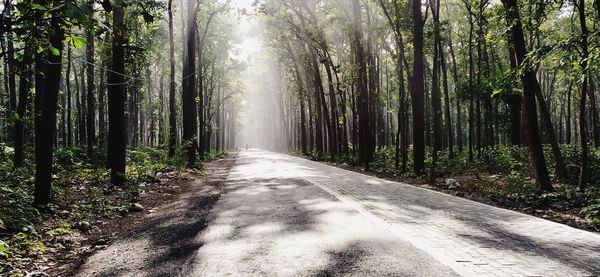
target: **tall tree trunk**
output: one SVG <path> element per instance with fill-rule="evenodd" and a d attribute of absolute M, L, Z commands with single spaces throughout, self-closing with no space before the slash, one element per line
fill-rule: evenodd
<path fill-rule="evenodd" d="M 196 128 L 196 114 L 197 110 L 196 103 L 196 66 L 195 62 L 196 44 L 196 24 L 197 6 L 196 0 L 188 0 L 187 13 L 187 33 L 184 41 L 185 47 L 183 79 L 182 81 L 183 85 L 183 140 L 186 146 L 187 154 L 187 163 L 189 167 L 195 166 L 196 161 L 197 135 Z"/>
<path fill-rule="evenodd" d="M 330 119 L 331 125 L 330 136 L 331 144 L 330 142 L 331 147 L 330 152 L 331 159 L 334 160 L 337 154 L 339 149 L 338 132 L 338 125 L 339 118 L 337 108 L 337 103 L 335 94 L 335 90 L 333 82 L 332 70 L 333 64 L 331 64 L 331 60 L 328 60 L 323 63 L 326 69 L 328 81 L 329 94 L 329 98 L 331 109 L 331 115 Z"/>
<path fill-rule="evenodd" d="M 312 72 L 313 91 L 315 108 L 315 146 L 318 157 L 322 159 L 326 142 L 326 138 L 323 133 L 323 105 L 324 105 L 322 97 L 322 84 L 321 77 L 318 66 L 317 58 L 313 48 L 309 45 L 306 46 L 309 48 L 310 62 L 310 69 Z"/>
<path fill-rule="evenodd" d="M 540 108 L 541 117 L 546 123 L 547 138 L 551 146 L 552 151 L 555 161 L 555 168 L 557 176 L 560 180 L 567 181 L 568 179 L 565 163 L 558 144 L 555 131 L 553 126 L 550 112 L 547 106 L 541 91 L 541 89 L 534 91 L 537 98 Z"/>
<path fill-rule="evenodd" d="M 408 138 L 404 134 L 406 133 L 407 129 L 405 118 L 407 117 L 406 106 L 406 95 L 404 77 L 404 68 L 401 62 L 399 60 L 396 65 L 397 67 L 399 81 L 398 90 L 398 112 L 397 114 L 398 128 L 396 136 L 395 163 L 395 167 L 399 168 L 400 162 L 400 158 L 405 156 L 405 150 L 403 146 L 406 142 L 404 141 Z M 402 159 L 402 171 L 404 172 L 406 168 L 406 163 L 405 159 Z"/>
<path fill-rule="evenodd" d="M 76 114 L 77 118 L 76 126 L 77 124 L 76 140 L 78 145 L 81 145 L 83 143 L 83 139 L 82 130 L 84 130 L 83 125 L 83 118 L 81 104 L 81 88 L 79 84 L 79 78 L 77 73 L 77 69 L 73 64 L 73 68 L 74 72 L 73 72 L 75 83 L 76 93 L 75 97 L 76 97 L 75 101 L 77 112 Z"/>
<path fill-rule="evenodd" d="M 71 58 L 71 48 L 69 44 L 68 49 L 67 67 L 66 78 L 66 83 L 67 105 L 67 144 L 68 148 L 73 146 L 73 139 L 72 108 L 71 79 L 70 81 L 72 65 Z"/>
<path fill-rule="evenodd" d="M 122 1 L 121 5 L 114 5 L 113 18 L 112 64 L 111 70 L 109 76 L 108 99 L 109 121 L 108 148 L 108 164 L 111 170 L 111 183 L 114 185 L 123 185 L 125 178 L 125 173 L 126 143 L 127 139 L 126 134 L 125 105 L 126 97 L 125 74 L 124 45 L 126 42 L 125 13 L 125 1 Z"/>
<path fill-rule="evenodd" d="M 595 89 L 594 83 L 592 79 L 589 79 L 588 82 L 588 92 L 590 100 L 591 112 L 592 118 L 592 122 L 591 126 L 592 134 L 594 141 L 594 147 L 598 148 L 599 146 L 600 148 L 600 138 L 599 117 L 598 110 L 596 102 L 596 98 Z"/>
<path fill-rule="evenodd" d="M 428 0 L 432 11 L 434 28 L 433 51 L 431 95 L 431 102 L 433 117 L 433 142 L 432 163 L 431 167 L 435 168 L 435 165 L 437 161 L 437 153 L 441 150 L 443 141 L 442 140 L 442 135 L 443 129 L 441 125 L 442 121 L 440 87 L 440 56 L 439 51 L 441 50 L 438 45 L 440 39 L 439 28 L 439 0 Z"/>
<path fill-rule="evenodd" d="M 449 92 L 447 66 L 441 41 L 438 41 L 438 43 L 442 73 L 443 82 L 444 98 L 445 111 L 446 127 L 447 136 L 448 152 L 450 158 L 454 158 L 454 138 L 452 122 Z"/>
<path fill-rule="evenodd" d="M 25 132 L 24 134 L 26 110 L 28 105 L 29 93 L 31 85 L 31 78 L 32 74 L 31 67 L 33 51 L 30 46 L 24 50 L 24 54 L 22 60 L 24 67 L 20 72 L 19 87 L 19 96 L 16 113 L 15 127 L 14 155 L 13 163 L 15 168 L 23 167 L 24 163 L 24 144 Z"/>
<path fill-rule="evenodd" d="M 7 39 L 7 63 L 5 64 L 8 84 L 8 100 L 7 123 L 9 132 L 7 137 L 9 141 L 13 140 L 14 133 L 14 129 L 15 113 L 17 108 L 16 83 L 16 73 L 15 52 L 13 38 L 12 28 L 9 24 L 6 35 Z M 10 18 L 12 15 L 12 1 L 5 1 L 6 5 L 5 9 L 7 13 L 6 16 Z"/>
<path fill-rule="evenodd" d="M 509 85 L 510 94 L 508 98 L 508 103 L 510 111 L 510 125 L 511 145 L 516 146 L 521 146 L 521 133 L 522 103 L 522 97 L 520 94 L 513 92 L 512 85 Z M 510 67 L 512 71 L 517 72 L 517 63 L 513 45 L 509 41 L 508 47 Z M 510 21 L 506 23 L 511 24 Z M 508 39 L 511 40 L 510 36 Z"/>
<path fill-rule="evenodd" d="M 91 28 L 87 28 L 86 32 L 87 42 L 86 48 L 87 74 L 87 126 L 87 155 L 90 160 L 94 160 L 94 145 L 96 144 L 95 125 L 95 99 L 94 95 L 95 85 L 94 83 L 95 79 L 94 50 L 94 37 Z M 94 10 L 94 2 L 93 0 L 89 2 L 89 11 L 88 18 L 89 24 L 93 24 Z"/>
<path fill-rule="evenodd" d="M 413 120 L 413 164 L 415 173 L 419 175 L 424 173 L 425 150 L 424 139 L 424 106 L 423 100 L 425 92 L 424 87 L 424 71 L 423 36 L 423 21 L 421 9 L 421 0 L 412 0 L 411 6 L 413 22 L 413 57 L 414 61 L 413 66 L 413 75 L 411 81 L 411 93 Z"/>
<path fill-rule="evenodd" d="M 159 107 L 159 120 L 158 124 L 159 128 L 158 141 L 158 145 L 161 149 L 164 145 L 165 133 L 164 112 L 164 105 L 165 101 L 164 90 L 164 77 L 165 75 L 159 72 L 160 76 L 161 74 L 159 85 L 160 86 L 159 91 L 159 102 L 160 100 Z"/>
<path fill-rule="evenodd" d="M 296 55 L 289 43 L 285 46 L 291 57 L 293 63 L 297 86 L 298 86 L 300 111 L 300 141 L 301 151 L 303 155 L 308 155 L 307 143 L 306 124 L 306 120 L 304 100 L 304 86 Z"/>
<path fill-rule="evenodd" d="M 36 163 L 35 179 L 34 200 L 34 205 L 45 205 L 51 202 L 51 185 L 53 165 L 53 136 L 56 126 L 56 117 L 58 96 L 60 88 L 60 82 L 62 70 L 62 53 L 63 47 L 64 31 L 61 25 L 60 15 L 54 14 L 50 21 L 50 30 L 49 39 L 50 45 L 59 50 L 58 55 L 55 53 L 48 53 L 47 58 L 47 62 L 43 61 L 44 65 L 44 89 L 36 92 L 36 96 L 40 110 L 36 111 L 38 118 L 36 128 L 35 145 L 36 153 L 35 157 Z M 58 4 L 59 0 L 53 0 L 54 4 Z"/>
<path fill-rule="evenodd" d="M 585 14 L 585 0 L 576 0 L 575 5 L 579 14 L 579 21 L 581 29 L 581 55 L 580 66 L 583 71 L 583 81 L 581 87 L 581 91 L 579 107 L 579 124 L 580 134 L 581 154 L 581 158 L 579 182 L 579 188 L 582 192 L 586 187 L 589 179 L 588 153 L 589 149 L 588 142 L 588 136 L 586 118 L 586 100 L 588 85 L 588 58 L 589 54 L 588 45 L 588 32 Z"/>
<path fill-rule="evenodd" d="M 90 122 L 87 122 L 87 110 L 88 110 L 87 106 L 86 95 L 87 95 L 86 90 L 85 66 L 83 64 L 80 68 L 80 83 L 81 87 L 80 90 L 81 94 L 80 95 L 81 121 L 81 125 L 80 134 L 81 144 L 87 144 L 88 140 L 87 133 L 87 126 Z"/>
<path fill-rule="evenodd" d="M 367 169 L 374 155 L 370 150 L 369 143 L 371 134 L 370 133 L 371 130 L 369 114 L 369 100 L 367 78 L 367 67 L 365 59 L 365 55 L 363 45 L 363 35 L 361 9 L 360 4 L 358 0 L 353 0 L 353 13 L 354 37 L 355 57 L 358 69 L 357 88 L 358 95 L 357 104 L 358 111 L 359 153 L 359 160 Z"/>
<path fill-rule="evenodd" d="M 571 107 L 572 93 L 573 81 L 570 81 L 569 84 L 567 92 L 567 110 L 565 120 L 565 130 L 566 144 L 571 144 L 572 140 L 571 141 L 572 136 L 571 117 L 572 116 Z"/>
<path fill-rule="evenodd" d="M 176 141 L 177 137 L 176 116 L 176 102 L 175 91 L 176 87 L 175 80 L 175 69 L 174 46 L 173 14 L 172 5 L 173 0 L 169 0 L 168 5 L 168 14 L 169 36 L 169 61 L 170 69 L 169 76 L 170 74 L 169 89 L 169 140 L 168 153 L 169 157 L 173 157 L 175 150 Z"/>
<path fill-rule="evenodd" d="M 475 143 L 475 139 L 474 138 L 475 134 L 474 105 L 474 70 L 473 43 L 474 24 L 473 19 L 473 15 L 470 4 L 465 1 L 468 10 L 469 18 L 469 39 L 468 43 L 469 69 L 469 77 L 468 92 L 469 98 L 468 119 L 469 123 L 468 132 L 468 158 L 469 162 L 473 162 L 474 158 L 473 152 Z"/>
<path fill-rule="evenodd" d="M 106 141 L 106 130 L 105 109 L 105 91 L 106 89 L 105 80 L 107 72 L 104 68 L 106 67 L 104 61 L 102 65 L 103 65 L 99 75 L 100 79 L 100 84 L 98 94 L 98 146 L 104 149 Z"/>
<path fill-rule="evenodd" d="M 464 146 L 463 137 L 462 121 L 461 110 L 461 104 L 459 95 L 457 93 L 456 84 L 454 87 L 455 92 L 456 104 L 456 143 L 458 147 L 458 151 L 461 152 L 463 151 L 463 144 Z M 454 83 L 457 84 L 459 81 L 458 72 L 457 68 L 455 55 L 452 42 L 450 33 L 448 36 L 448 44 L 452 61 L 452 70 Z"/>
<path fill-rule="evenodd" d="M 535 91 L 540 89 L 534 71 L 530 68 L 526 68 L 523 74 L 521 74 L 521 79 L 523 83 L 524 93 L 523 99 L 526 123 L 527 133 L 531 157 L 539 190 L 546 191 L 552 191 L 553 189 L 550 180 L 541 142 L 538 126 L 535 96 Z M 519 66 L 524 65 L 527 53 L 518 6 L 516 0 L 502 0 L 505 8 L 507 17 L 510 23 L 511 34 L 517 62 Z"/>

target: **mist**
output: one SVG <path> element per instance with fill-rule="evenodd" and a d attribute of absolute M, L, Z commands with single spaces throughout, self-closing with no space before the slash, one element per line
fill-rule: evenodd
<path fill-rule="evenodd" d="M 286 116 L 285 105 L 287 101 L 287 85 L 274 51 L 268 44 L 269 40 L 265 33 L 264 21 L 259 17 L 250 13 L 247 13 L 239 17 L 235 34 L 237 43 L 232 52 L 232 58 L 247 65 L 238 77 L 242 85 L 241 100 L 238 107 L 239 123 L 235 138 L 235 147 L 240 148 L 257 148 L 275 151 L 286 151 L 288 136 L 285 120 Z"/>

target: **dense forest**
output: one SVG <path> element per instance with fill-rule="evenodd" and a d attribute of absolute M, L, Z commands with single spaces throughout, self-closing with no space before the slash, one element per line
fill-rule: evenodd
<path fill-rule="evenodd" d="M 143 169 L 156 172 L 164 167 L 197 167 L 220 152 L 251 147 L 294 153 L 322 161 L 331 161 L 389 175 L 422 178 L 435 182 L 436 178 L 497 173 L 507 177 L 484 188 L 487 192 L 514 198 L 527 191 L 531 197 L 550 196 L 585 210 L 584 216 L 600 227 L 600 119 L 597 93 L 600 86 L 600 0 L 259 0 L 241 5 L 231 1 L 165 0 L 1 0 L 0 11 L 1 70 L 0 103 L 0 227 L 5 234 L 19 232 L 39 219 L 39 213 L 54 213 L 53 205 L 67 205 L 70 185 L 77 183 L 100 184 L 106 191 L 143 180 Z M 259 52 L 246 53 L 239 32 L 258 41 Z M 243 17 L 254 17 L 260 27 L 245 28 Z M 248 85 L 263 81 L 255 94 Z M 260 93 L 260 101 L 251 100 Z"/>
<path fill-rule="evenodd" d="M 395 166 L 415 174 L 424 174 L 426 168 L 435 169 L 439 163 L 460 159 L 465 155 L 469 163 L 503 147 L 528 149 L 532 171 L 539 190 L 552 191 L 552 180 L 575 184 L 582 190 L 596 179 L 590 177 L 595 171 L 590 171 L 590 151 L 600 143 L 595 81 L 598 47 L 598 2 L 584 1 L 460 1 L 433 1 L 348 1 L 344 3 L 337 1 L 276 1 L 264 4 L 263 11 L 267 16 L 274 47 L 280 54 L 280 60 L 288 75 L 292 93 L 290 131 L 295 139 L 289 142 L 302 153 L 330 159 L 356 155 L 360 164 L 367 167 L 373 162 L 380 150 L 393 146 Z M 580 151 L 576 169 L 566 167 L 563 151 Z M 551 155 L 543 154 L 546 147 Z"/>

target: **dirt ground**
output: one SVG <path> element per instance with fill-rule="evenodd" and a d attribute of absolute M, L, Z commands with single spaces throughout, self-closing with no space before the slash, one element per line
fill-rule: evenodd
<path fill-rule="evenodd" d="M 91 222 L 93 227 L 88 230 L 83 230 L 70 235 L 57 237 L 55 244 L 59 246 L 44 254 L 42 258 L 32 264 L 32 268 L 46 273 L 52 276 L 72 276 L 78 272 L 87 259 L 100 250 L 107 248 L 113 241 L 140 228 L 155 218 L 157 214 L 171 206 L 187 195 L 192 194 L 211 200 L 202 202 L 197 208 L 201 210 L 209 210 L 219 196 L 221 191 L 220 181 L 214 178 L 213 173 L 218 169 L 228 170 L 233 163 L 232 155 L 223 159 L 207 163 L 202 170 L 193 169 L 189 170 L 183 170 L 165 173 L 156 173 L 160 182 L 152 184 L 140 184 L 141 192 L 137 201 L 144 209 L 140 211 L 136 210 L 111 216 L 94 218 Z"/>

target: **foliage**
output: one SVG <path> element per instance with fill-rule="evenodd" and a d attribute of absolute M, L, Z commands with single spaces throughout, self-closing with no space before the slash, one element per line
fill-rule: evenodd
<path fill-rule="evenodd" d="M 575 186 L 568 184 L 562 184 L 556 179 L 555 192 L 545 193 L 538 193 L 530 164 L 528 149 L 521 147 L 513 147 L 497 146 L 484 150 L 480 155 L 474 155 L 474 160 L 469 163 L 467 151 L 459 152 L 455 151 L 454 157 L 450 158 L 447 150 L 439 151 L 435 169 L 437 178 L 459 176 L 463 175 L 475 178 L 465 189 L 484 196 L 495 199 L 502 199 L 505 204 L 517 209 L 548 209 L 574 213 L 582 216 L 590 227 L 600 229 L 600 150 L 594 148 L 590 154 L 591 188 L 582 193 Z M 378 149 L 369 170 L 376 173 L 391 176 L 413 177 L 411 172 L 402 172 L 401 168 L 395 166 L 395 146 L 385 146 Z M 576 177 L 579 167 L 579 147 L 572 145 L 561 145 L 561 150 L 564 155 L 566 165 L 570 175 Z M 335 163 L 359 166 L 358 158 L 354 155 L 336 157 Z M 553 166 L 554 162 L 550 147 L 545 147 L 545 153 L 552 175 L 555 176 Z M 409 155 L 407 167 L 409 171 L 412 164 Z M 428 155 L 427 166 L 431 166 L 431 155 Z"/>
<path fill-rule="evenodd" d="M 26 167 L 14 170 L 9 159 L 3 159 L 0 164 L 0 275 L 10 272 L 10 268 L 19 266 L 13 257 L 32 255 L 36 253 L 42 253 L 47 249 L 41 239 L 45 236 L 64 236 L 74 232 L 73 228 L 83 228 L 89 224 L 89 216 L 106 216 L 116 213 L 123 213 L 128 211 L 131 200 L 138 196 L 138 183 L 144 182 L 149 183 L 158 182 L 155 173 L 159 171 L 171 171 L 178 168 L 177 163 L 167 157 L 166 153 L 161 149 L 146 147 L 128 151 L 127 156 L 126 184 L 122 187 L 113 187 L 110 183 L 110 174 L 103 164 L 89 163 L 83 150 L 78 148 L 58 148 L 55 157 L 55 172 L 52 189 L 54 201 L 42 212 L 32 205 L 33 181 L 33 166 L 27 162 Z M 211 158 L 221 157 L 223 153 L 210 153 Z M 74 226 L 65 223 L 74 221 Z"/>

